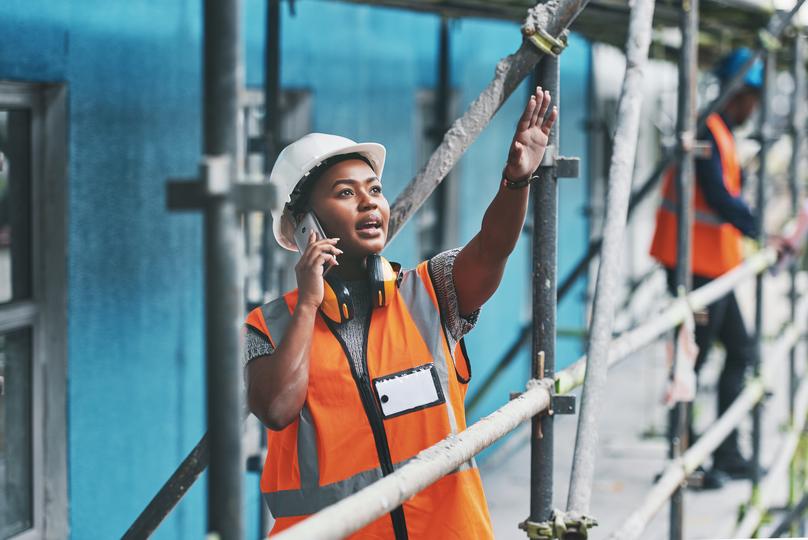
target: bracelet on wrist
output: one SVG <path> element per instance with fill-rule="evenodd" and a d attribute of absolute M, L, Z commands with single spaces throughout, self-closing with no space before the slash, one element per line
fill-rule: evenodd
<path fill-rule="evenodd" d="M 535 182 L 539 178 L 537 174 L 534 174 L 523 179 L 518 181 L 513 181 L 507 178 L 503 171 L 502 177 L 502 181 L 505 187 L 509 189 L 521 189 Z"/>

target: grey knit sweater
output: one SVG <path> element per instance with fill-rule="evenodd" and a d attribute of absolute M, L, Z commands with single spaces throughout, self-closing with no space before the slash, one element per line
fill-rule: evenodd
<path fill-rule="evenodd" d="M 453 264 L 460 249 L 454 249 L 437 254 L 430 262 L 430 276 L 434 285 L 441 313 L 446 326 L 450 349 L 467 333 L 473 328 L 479 315 L 479 309 L 464 319 L 459 313 L 456 292 L 452 275 Z M 363 371 L 362 360 L 364 329 L 369 313 L 369 288 L 367 282 L 363 280 L 346 283 L 353 301 L 355 317 L 346 323 L 336 326 L 336 331 L 345 343 L 358 373 Z M 244 346 L 244 365 L 258 357 L 272 354 L 273 348 L 265 335 L 248 326 Z"/>

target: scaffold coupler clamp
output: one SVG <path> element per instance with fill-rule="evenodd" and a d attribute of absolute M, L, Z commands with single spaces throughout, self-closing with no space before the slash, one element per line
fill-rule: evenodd
<path fill-rule="evenodd" d="M 568 42 L 568 31 L 564 30 L 558 37 L 554 37 L 547 32 L 544 28 L 539 28 L 534 32 L 525 34 L 526 39 L 538 49 L 542 53 L 555 57 L 559 56 L 567 46 Z"/>
<path fill-rule="evenodd" d="M 588 530 L 598 525 L 594 518 L 578 514 L 574 512 L 567 513 L 556 508 L 548 521 L 540 522 L 532 522 L 527 520 L 519 524 L 519 528 L 525 531 L 529 539 L 550 540 L 584 540 L 588 538 Z"/>
<path fill-rule="evenodd" d="M 782 46 L 780 39 L 776 36 L 767 28 L 762 28 L 758 33 L 757 37 L 760 47 L 767 51 L 774 52 L 780 49 Z"/>

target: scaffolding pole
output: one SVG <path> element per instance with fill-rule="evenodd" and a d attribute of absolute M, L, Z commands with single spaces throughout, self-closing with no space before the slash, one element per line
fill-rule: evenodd
<path fill-rule="evenodd" d="M 805 52 L 805 37 L 797 30 L 792 43 L 792 75 L 794 82 L 794 89 L 792 97 L 791 131 L 792 137 L 792 154 L 790 163 L 789 186 L 791 209 L 792 215 L 797 215 L 800 204 L 800 186 L 801 166 L 803 162 L 803 149 L 806 117 L 805 106 L 806 93 Z M 797 344 L 789 351 L 789 401 L 788 405 L 789 419 L 789 425 L 794 426 L 799 419 L 795 416 L 795 395 L 798 382 L 798 376 L 796 370 L 796 360 Z M 791 321 L 796 317 L 798 260 L 795 256 L 789 267 L 790 286 L 789 293 L 790 313 Z M 797 498 L 797 490 L 802 491 L 802 486 L 798 486 L 796 480 L 797 470 L 795 460 L 792 460 L 789 465 L 787 506 L 789 510 L 793 509 Z M 794 528 L 791 532 L 798 533 Z"/>
<path fill-rule="evenodd" d="M 598 274 L 587 354 L 588 359 L 581 402 L 567 504 L 567 513 L 582 517 L 589 512 L 598 438 L 598 418 L 601 398 L 606 388 L 609 354 L 612 338 L 613 324 L 621 271 L 622 247 L 636 155 L 640 116 L 642 108 L 644 72 L 651 40 L 654 0 L 638 0 L 632 7 L 626 50 L 626 71 L 622 87 L 617 116 L 619 122 L 614 137 L 615 142 L 609 173 L 606 212 L 603 229 L 604 247 Z M 586 531 L 577 530 L 563 537 L 569 539 L 586 537 Z"/>
<path fill-rule="evenodd" d="M 677 294 L 687 294 L 692 288 L 693 199 L 695 167 L 693 149 L 697 136 L 696 89 L 698 66 L 698 0 L 682 0 L 680 12 L 680 26 L 682 37 L 682 45 L 680 51 L 678 76 L 677 143 L 676 151 L 678 164 L 675 176 L 677 231 L 675 282 Z M 669 413 L 669 458 L 676 461 L 688 448 L 688 403 L 679 401 L 674 403 Z M 669 540 L 682 540 L 684 533 L 684 496 L 682 488 L 678 487 L 670 497 Z M 677 340 L 678 328 L 673 334 L 673 360 L 669 377 L 673 381 L 677 372 L 679 340 Z"/>
<path fill-rule="evenodd" d="M 765 226 L 766 187 L 768 177 L 768 155 L 774 141 L 773 134 L 771 101 L 776 64 L 776 56 L 774 51 L 768 51 L 764 63 L 764 71 L 763 90 L 761 101 L 760 130 L 761 144 L 759 156 L 759 169 L 756 196 L 757 205 L 755 219 L 758 230 L 758 243 L 764 246 L 766 239 L 764 230 Z M 762 356 L 763 324 L 763 305 L 764 273 L 756 276 L 755 303 L 755 354 L 753 370 L 755 377 L 759 376 Z M 760 480 L 760 460 L 762 403 L 757 403 L 753 411 L 752 454 L 752 473 L 753 495 L 756 491 Z"/>
<path fill-rule="evenodd" d="M 268 177 L 283 143 L 281 139 L 281 109 L 280 105 L 281 85 L 281 23 L 280 0 L 266 0 L 266 16 L 264 42 L 264 112 L 263 125 L 264 147 L 264 174 Z M 261 282 L 264 295 L 276 289 L 275 285 L 280 282 L 280 278 L 274 270 L 274 238 L 270 212 L 263 213 L 263 227 L 261 242 Z"/>
<path fill-rule="evenodd" d="M 533 225 L 533 314 L 532 377 L 536 379 L 553 378 L 555 374 L 556 316 L 557 223 L 558 179 L 555 166 L 539 167 L 539 179 L 532 188 Z M 530 465 L 530 514 L 524 526 L 530 538 L 536 538 L 532 535 L 530 524 L 538 524 L 550 520 L 552 511 L 554 447 L 553 415 L 543 415 L 532 418 L 532 438 Z M 560 114 L 561 108 L 560 91 L 559 62 L 557 57 L 547 56 L 539 65 L 536 76 L 541 86 L 550 93 Z M 547 151 L 553 164 L 558 156 L 560 122 L 557 118 L 549 134 Z"/>
<path fill-rule="evenodd" d="M 207 419 L 210 448 L 207 508 L 209 533 L 218 534 L 221 540 L 241 540 L 243 536 L 243 470 L 241 442 L 242 428 L 242 376 L 240 366 L 240 330 L 243 313 L 243 284 L 239 263 L 243 256 L 242 242 L 235 204 L 226 196 L 235 178 L 235 161 L 238 133 L 239 95 L 241 84 L 240 0 L 206 0 L 204 6 L 204 150 L 207 157 L 225 157 L 228 161 L 220 177 L 208 183 L 220 189 L 218 195 L 211 194 L 207 202 L 204 215 L 205 249 L 205 315 L 207 398 Z"/>

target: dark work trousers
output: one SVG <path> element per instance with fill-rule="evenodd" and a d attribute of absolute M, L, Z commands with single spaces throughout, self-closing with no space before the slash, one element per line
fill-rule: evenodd
<path fill-rule="evenodd" d="M 756 353 L 754 341 L 747 330 L 733 291 L 709 306 L 707 321 L 696 319 L 695 339 L 699 349 L 695 367 L 697 375 L 705 362 L 713 342 L 717 339 L 724 345 L 726 356 L 718 384 L 718 415 L 724 414 L 743 389 L 747 369 L 753 365 Z M 733 431 L 714 452 L 714 462 L 729 459 L 739 454 L 737 431 Z M 710 282 L 711 278 L 693 275 L 693 289 L 698 288 Z M 669 291 L 674 295 L 675 287 L 675 272 L 667 268 L 667 278 Z M 692 433 L 692 414 L 689 419 Z"/>

